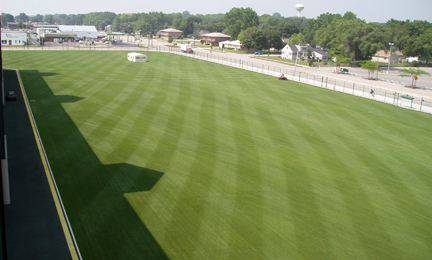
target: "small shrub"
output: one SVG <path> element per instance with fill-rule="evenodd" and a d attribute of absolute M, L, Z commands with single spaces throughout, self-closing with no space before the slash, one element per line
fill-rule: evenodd
<path fill-rule="evenodd" d="M 169 37 L 168 39 L 168 43 L 172 43 L 173 41 L 173 37 Z"/>
<path fill-rule="evenodd" d="M 418 61 L 414 60 L 411 62 L 411 67 L 417 67 L 418 65 Z"/>

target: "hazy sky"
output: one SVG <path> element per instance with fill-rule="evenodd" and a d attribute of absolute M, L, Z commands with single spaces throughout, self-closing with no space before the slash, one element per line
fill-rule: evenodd
<path fill-rule="evenodd" d="M 210 14 L 225 13 L 234 7 L 250 7 L 260 15 L 265 14 L 271 14 L 278 12 L 285 17 L 297 16 L 295 5 L 301 3 L 306 7 L 302 12 L 302 16 L 309 18 L 315 18 L 321 14 L 327 12 L 344 14 L 347 10 L 356 14 L 358 18 L 371 22 L 385 22 L 392 18 L 398 20 L 423 20 L 432 21 L 432 0 L 412 0 L 408 1 L 402 0 L 335 0 L 331 1 L 305 0 L 298 1 L 276 0 L 259 1 L 241 0 L 215 0 L 211 1 L 205 0 L 149 0 L 103 0 L 99 1 L 91 0 L 69 0 L 65 1 L 51 0 L 3 0 L 1 3 L 1 12 L 9 13 L 15 16 L 22 12 L 30 16 L 38 14 L 74 14 L 109 11 L 117 14 L 124 13 L 146 13 L 154 11 L 166 13 L 170 13 L 188 11 L 192 14 Z"/>

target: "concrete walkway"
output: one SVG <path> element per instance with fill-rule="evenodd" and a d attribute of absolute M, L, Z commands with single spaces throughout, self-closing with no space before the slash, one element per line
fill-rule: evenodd
<path fill-rule="evenodd" d="M 68 244 L 49 184 L 26 107 L 20 87 L 16 72 L 12 70 L 4 70 L 4 79 L 5 91 L 13 90 L 17 95 L 17 101 L 6 101 L 4 108 L 5 133 L 7 137 L 10 190 L 11 203 L 5 207 L 6 236 L 8 259 L 15 260 L 32 259 L 36 260 L 57 259 L 73 259 Z"/>

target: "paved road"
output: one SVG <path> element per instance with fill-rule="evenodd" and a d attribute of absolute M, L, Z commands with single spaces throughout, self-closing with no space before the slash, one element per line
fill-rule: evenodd
<path fill-rule="evenodd" d="M 432 84 L 432 76 L 421 76 L 417 82 L 417 85 L 426 87 L 430 89 L 422 89 L 418 88 L 414 89 L 401 84 L 378 80 L 369 80 L 361 76 L 367 76 L 368 72 L 359 68 L 349 68 L 350 72 L 358 75 L 334 74 L 334 67 L 326 67 L 322 68 L 314 67 L 298 66 L 295 70 L 298 72 L 307 73 L 330 78 L 353 82 L 378 88 L 393 90 L 398 91 L 402 94 L 416 95 L 420 95 L 426 98 L 432 99 Z M 156 39 L 149 41 L 146 37 L 136 42 L 132 36 L 120 36 L 119 38 L 124 42 L 120 44 L 104 44 L 101 42 L 96 42 L 91 47 L 76 43 L 47 43 L 44 49 L 51 49 L 55 48 L 61 50 L 65 50 L 76 49 L 80 47 L 84 49 L 99 50 L 136 50 L 137 45 L 149 47 L 160 48 L 169 45 L 166 41 L 161 41 Z M 280 67 L 284 70 L 294 71 L 294 66 L 261 59 L 257 59 L 254 55 L 246 54 L 241 54 L 226 52 L 221 52 L 217 47 L 213 50 L 206 48 L 199 48 L 197 47 L 193 49 L 197 53 L 208 53 L 209 55 L 234 59 L 240 59 L 246 62 L 251 62 Z M 391 68 L 388 75 L 386 69 L 378 74 L 378 78 L 410 84 L 411 78 L 403 78 L 399 76 L 399 68 Z M 432 68 L 422 68 L 426 71 L 432 73 Z"/>
<path fill-rule="evenodd" d="M 335 78 L 367 85 L 372 85 L 379 88 L 388 89 L 398 91 L 403 94 L 418 95 L 432 99 L 432 90 L 418 88 L 414 89 L 401 84 L 378 80 L 369 80 L 360 76 L 341 74 L 334 73 L 334 67 L 326 67 L 322 68 L 314 67 L 302 67 L 298 66 L 295 71 L 314 74 L 331 78 Z M 197 52 L 205 52 L 210 53 L 228 58 L 242 59 L 243 60 L 253 62 L 259 62 L 266 65 L 274 65 L 289 69 L 290 70 L 294 70 L 293 66 L 260 59 L 256 59 L 254 55 L 246 54 L 241 54 L 226 52 L 222 52 L 216 49 L 213 51 L 207 48 L 193 48 Z M 412 79 L 398 76 L 400 68 L 390 68 L 388 75 L 386 69 L 378 73 L 378 78 L 393 81 L 401 82 L 410 84 Z M 432 76 L 421 76 L 417 82 L 417 85 L 426 87 L 432 89 Z M 367 71 L 360 68 L 349 68 L 350 73 L 361 75 L 366 77 L 368 75 Z M 156 40 L 150 41 L 150 46 L 153 47 L 159 46 L 160 47 L 168 45 L 167 42 Z M 125 35 L 122 39 L 125 45 L 139 42 L 137 41 L 133 41 L 132 37 L 129 37 L 129 44 Z M 149 43 L 147 39 L 142 39 L 139 43 L 147 47 Z M 432 68 L 422 68 L 426 71 L 432 74 Z"/>

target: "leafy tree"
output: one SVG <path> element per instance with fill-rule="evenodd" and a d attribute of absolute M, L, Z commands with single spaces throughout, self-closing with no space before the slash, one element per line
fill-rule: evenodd
<path fill-rule="evenodd" d="M 83 25 L 84 23 L 85 14 L 78 14 L 75 18 L 75 24 L 79 25 Z"/>
<path fill-rule="evenodd" d="M 242 30 L 253 27 L 257 27 L 259 24 L 259 19 L 257 13 L 250 8 L 238 8 L 234 7 L 228 12 L 224 16 L 224 21 L 227 26 L 228 33 L 230 34 L 231 38 L 235 40 L 239 35 Z"/>
<path fill-rule="evenodd" d="M 288 38 L 293 34 L 301 32 L 299 30 L 294 23 L 285 21 L 278 24 L 275 29 L 282 39 L 283 38 Z"/>
<path fill-rule="evenodd" d="M 408 31 L 405 25 L 405 21 L 399 21 L 392 19 L 388 21 L 387 21 L 385 25 L 385 34 L 386 42 L 389 43 L 391 42 L 395 44 L 395 46 L 400 48 L 401 47 L 400 43 L 400 39 L 405 36 L 408 36 Z"/>
<path fill-rule="evenodd" d="M 378 70 L 379 71 L 381 71 L 378 66 L 378 64 L 373 62 L 369 60 L 360 60 L 362 61 L 358 61 L 358 63 L 362 69 L 364 69 L 368 71 L 368 77 L 370 80 L 370 75 L 371 71 L 373 73 Z"/>
<path fill-rule="evenodd" d="M 303 34 L 301 33 L 297 33 L 299 34 L 294 34 L 290 37 L 289 42 L 291 44 L 305 44 L 306 42 L 306 40 Z"/>
<path fill-rule="evenodd" d="M 87 14 L 86 14 L 84 20 L 83 18 L 83 23 L 89 25 L 94 25 L 98 30 L 102 30 L 106 28 L 107 25 L 111 25 L 116 16 L 116 14 L 112 12 L 92 12 Z M 64 17 L 67 18 L 67 17 L 68 16 Z"/>
<path fill-rule="evenodd" d="M 268 27 L 272 27 L 277 25 L 281 20 L 282 19 L 273 16 L 267 15 L 264 15 L 259 18 L 260 26 L 265 28 Z"/>
<path fill-rule="evenodd" d="M 343 15 L 343 19 L 348 20 L 354 20 L 358 19 L 356 15 L 353 13 L 349 11 L 347 12 Z"/>
<path fill-rule="evenodd" d="M 182 24 L 183 18 L 183 17 L 181 13 L 176 13 L 174 16 L 172 24 L 173 29 L 174 28 L 179 29 Z"/>
<path fill-rule="evenodd" d="M 15 17 L 15 21 L 20 22 L 20 21 L 23 22 L 28 22 L 30 19 L 29 20 L 29 16 L 28 16 L 24 13 L 20 13 L 19 15 Z"/>
<path fill-rule="evenodd" d="M 340 69 L 340 65 L 343 64 L 348 64 L 351 59 L 348 59 L 350 58 L 344 56 L 340 51 L 333 51 L 335 50 L 330 51 L 330 57 L 335 57 L 336 59 L 335 64 L 336 62 L 336 70 L 339 71 Z"/>
<path fill-rule="evenodd" d="M 30 21 L 33 22 L 42 22 L 44 18 L 41 14 L 38 14 L 30 18 Z"/>
<path fill-rule="evenodd" d="M 183 18 L 187 18 L 191 16 L 190 12 L 188 11 L 184 11 L 183 10 L 182 15 Z"/>
<path fill-rule="evenodd" d="M 54 24 L 54 16 L 50 14 L 46 14 L 48 15 L 45 15 L 44 21 L 49 24 Z"/>
<path fill-rule="evenodd" d="M 254 40 L 252 28 L 251 28 L 241 31 L 238 37 L 238 39 L 242 45 L 246 48 L 248 48 L 247 49 L 249 53 L 250 48 L 254 47 L 255 46 L 255 42 Z"/>
<path fill-rule="evenodd" d="M 274 12 L 272 16 L 275 17 L 280 18 L 281 16 L 281 14 L 277 12 L 275 12 L 275 14 Z"/>
<path fill-rule="evenodd" d="M 246 28 L 248 29 L 241 31 L 241 32 L 238 38 L 243 46 L 247 48 L 248 50 L 253 47 L 256 47 L 260 49 L 264 48 L 266 44 L 266 40 L 264 36 L 262 31 L 258 28 L 256 27 Z"/>
<path fill-rule="evenodd" d="M 418 56 L 420 60 L 427 62 L 432 59 L 432 27 L 423 33 L 419 36 L 412 36 L 406 35 L 400 38 L 400 46 L 403 53 L 406 57 L 414 56 Z"/>
<path fill-rule="evenodd" d="M 15 21 L 13 15 L 12 15 L 8 13 L 1 13 L 1 22 L 2 26 L 6 26 L 8 22 L 13 22 Z"/>
<path fill-rule="evenodd" d="M 121 24 L 120 17 L 119 15 L 115 17 L 112 24 L 112 30 L 117 32 L 122 31 L 121 28 Z"/>
<path fill-rule="evenodd" d="M 412 86 L 414 86 L 414 80 L 417 80 L 418 77 L 422 75 L 426 75 L 430 76 L 430 73 L 427 72 L 419 69 L 420 68 L 411 68 L 407 69 L 403 69 L 399 71 L 400 75 L 398 76 L 405 77 L 411 77 L 412 81 Z"/>
<path fill-rule="evenodd" d="M 268 49 L 273 48 L 277 50 L 281 50 L 285 45 L 281 38 L 279 33 L 277 32 L 276 28 L 272 27 L 273 28 L 267 28 L 263 30 L 263 34 L 266 42 L 265 43 L 265 48 Z"/>
<path fill-rule="evenodd" d="M 190 16 L 185 20 L 183 20 L 180 30 L 182 30 L 184 34 L 184 35 L 188 35 L 193 34 L 194 30 L 196 26 L 202 23 L 202 19 L 198 17 L 194 16 Z"/>

